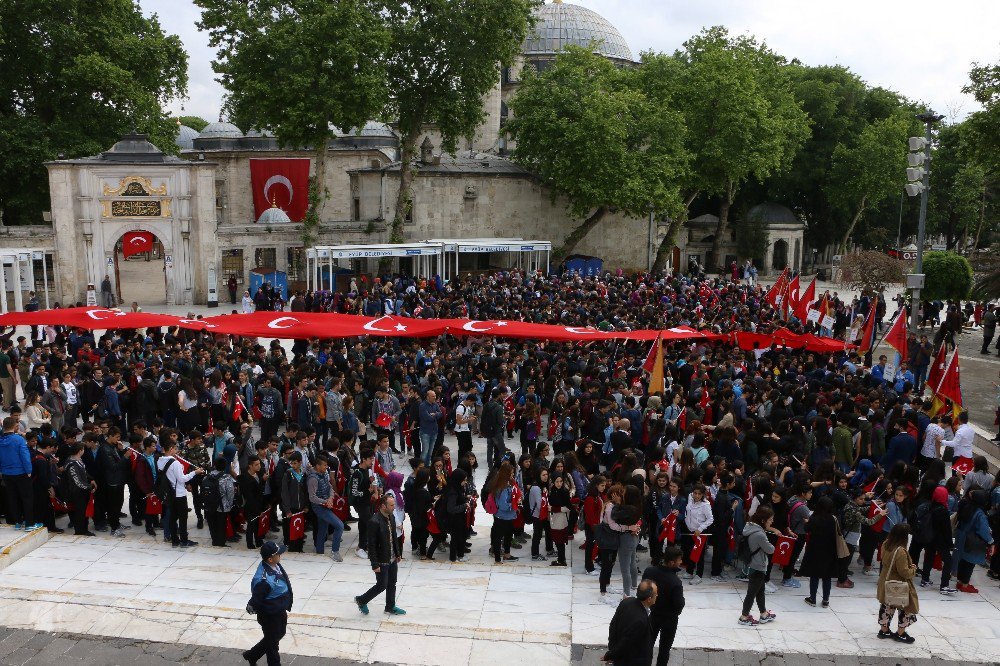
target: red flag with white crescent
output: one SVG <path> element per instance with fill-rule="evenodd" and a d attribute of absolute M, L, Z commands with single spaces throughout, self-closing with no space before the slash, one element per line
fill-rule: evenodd
<path fill-rule="evenodd" d="M 274 206 L 284 211 L 292 222 L 300 222 L 305 216 L 308 205 L 310 158 L 282 158 L 278 159 L 250 159 L 251 187 L 255 212 L 255 219 L 259 218 L 266 210 Z"/>
<path fill-rule="evenodd" d="M 661 521 L 661 529 L 659 533 L 660 540 L 666 543 L 674 543 L 676 539 L 676 532 L 677 514 L 671 513 Z"/>
<path fill-rule="evenodd" d="M 772 559 L 773 566 L 786 566 L 791 563 L 791 558 L 794 548 L 796 537 L 780 536 L 775 545 L 775 550 Z"/>
<path fill-rule="evenodd" d="M 693 545 L 689 557 L 690 561 L 695 564 L 699 562 L 702 556 L 707 540 L 706 535 L 693 536 Z"/>
<path fill-rule="evenodd" d="M 289 517 L 289 540 L 292 541 L 303 539 L 305 534 L 305 511 L 290 515 Z"/>
<path fill-rule="evenodd" d="M 258 516 L 257 538 L 264 538 L 270 530 L 270 510 L 265 510 Z"/>
<path fill-rule="evenodd" d="M 122 248 L 123 256 L 127 258 L 133 255 L 151 252 L 153 248 L 154 240 L 153 234 L 143 231 L 133 231 L 125 233 L 122 239 Z"/>

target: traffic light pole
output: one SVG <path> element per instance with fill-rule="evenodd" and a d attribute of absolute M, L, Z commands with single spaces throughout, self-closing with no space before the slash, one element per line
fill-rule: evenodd
<path fill-rule="evenodd" d="M 915 116 L 925 124 L 926 155 L 927 155 L 923 174 L 918 226 L 916 260 L 914 273 L 921 276 L 921 286 L 923 281 L 923 269 L 922 264 L 926 230 L 926 222 L 928 202 L 930 169 L 932 160 L 931 155 L 932 125 L 944 117 L 928 112 Z M 921 287 L 915 286 L 911 291 L 910 331 L 916 331 L 919 324 L 920 297 Z"/>

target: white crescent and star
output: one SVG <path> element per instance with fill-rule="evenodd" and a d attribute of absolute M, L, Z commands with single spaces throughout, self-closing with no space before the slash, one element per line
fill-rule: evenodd
<path fill-rule="evenodd" d="M 487 324 L 490 322 L 479 320 L 471 320 L 463 324 L 462 328 L 467 331 L 474 332 L 487 332 L 499 327 L 508 325 L 506 321 L 496 321 L 493 325 L 482 328 L 477 328 L 476 324 Z"/>
<path fill-rule="evenodd" d="M 134 244 L 137 243 L 145 245 L 148 241 L 148 239 L 140 236 L 133 236 L 129 241 L 130 244 Z"/>
<path fill-rule="evenodd" d="M 215 324 L 208 323 L 203 320 L 184 319 L 180 319 L 178 323 L 198 325 L 202 325 L 206 328 L 213 328 L 218 326 Z"/>
<path fill-rule="evenodd" d="M 577 334 L 597 334 L 601 332 L 599 330 L 583 327 L 565 327 L 565 330 L 570 333 Z"/>
<path fill-rule="evenodd" d="M 105 309 L 95 309 L 87 312 L 86 314 L 93 319 L 98 321 L 106 319 L 112 316 L 123 316 L 126 314 L 121 311 Z M 106 316 L 97 316 L 100 314 L 106 314 Z"/>
<path fill-rule="evenodd" d="M 286 176 L 280 175 L 272 175 L 264 182 L 263 190 L 264 198 L 269 201 L 269 191 L 271 187 L 277 184 L 285 185 L 289 193 L 289 204 L 293 198 L 293 187 L 291 181 Z"/>
<path fill-rule="evenodd" d="M 273 320 L 267 324 L 268 328 L 277 329 L 284 329 L 289 328 L 297 324 L 301 323 L 299 320 L 293 317 L 280 317 Z M 281 322 L 286 322 L 286 321 L 291 323 L 282 326 Z"/>

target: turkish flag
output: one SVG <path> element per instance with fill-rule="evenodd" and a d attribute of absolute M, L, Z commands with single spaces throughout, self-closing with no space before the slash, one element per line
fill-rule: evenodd
<path fill-rule="evenodd" d="M 792 555 L 794 549 L 795 537 L 780 536 L 777 540 L 774 553 L 772 557 L 772 564 L 775 566 L 786 566 L 790 564 Z"/>
<path fill-rule="evenodd" d="M 89 497 L 88 503 L 85 510 L 85 517 L 89 518 L 93 518 L 95 513 L 94 504 L 94 497 L 92 492 Z"/>
<path fill-rule="evenodd" d="M 735 551 L 737 546 L 736 542 L 735 533 L 734 523 L 731 522 L 730 526 L 728 528 L 728 537 L 729 541 L 728 543 L 730 551 Z"/>
<path fill-rule="evenodd" d="M 382 429 L 390 429 L 392 424 L 392 417 L 387 413 L 384 412 L 379 414 L 376 418 L 374 423 L 375 427 Z"/>
<path fill-rule="evenodd" d="M 185 459 L 175 454 L 174 457 L 182 467 L 182 470 L 185 475 L 191 471 L 192 467 L 191 463 Z"/>
<path fill-rule="evenodd" d="M 145 515 L 156 516 L 161 515 L 163 507 L 162 502 L 154 493 L 152 493 L 146 497 L 145 510 Z"/>
<path fill-rule="evenodd" d="M 936 552 L 933 562 L 933 569 L 939 571 L 943 571 L 943 561 L 940 553 Z"/>
<path fill-rule="evenodd" d="M 934 392 L 948 399 L 955 405 L 963 405 L 963 399 L 960 382 L 959 356 L 956 348 L 944 371 L 940 384 Z"/>
<path fill-rule="evenodd" d="M 754 496 L 752 480 L 752 477 L 748 476 L 746 480 L 745 488 L 744 501 L 744 507 L 745 511 L 749 512 L 752 501 Z"/>
<path fill-rule="evenodd" d="M 231 515 L 226 515 L 226 538 L 229 539 L 235 536 L 236 532 L 233 519 Z"/>
<path fill-rule="evenodd" d="M 335 495 L 333 498 L 333 504 L 332 511 L 340 520 L 345 521 L 349 516 L 349 509 L 346 500 L 341 495 Z"/>
<path fill-rule="evenodd" d="M 870 502 L 867 514 L 867 518 L 873 518 L 880 509 L 876 501 Z M 879 520 L 870 526 L 875 533 L 881 532 L 887 518 L 884 516 Z"/>
<path fill-rule="evenodd" d="M 270 514 L 269 510 L 262 511 L 257 520 L 258 524 L 256 532 L 258 538 L 264 538 L 270 530 Z"/>
<path fill-rule="evenodd" d="M 696 536 L 693 536 L 693 545 L 689 557 L 690 561 L 695 564 L 699 562 L 702 556 L 707 540 L 706 535 L 700 535 Z"/>
<path fill-rule="evenodd" d="M 972 458 L 964 457 L 959 457 L 954 459 L 952 469 L 955 472 L 961 473 L 963 476 L 968 474 L 974 469 L 974 462 Z"/>
<path fill-rule="evenodd" d="M 242 399 L 237 395 L 235 400 L 233 409 L 232 414 L 232 420 L 235 422 L 239 422 L 243 414 L 246 410 Z"/>
<path fill-rule="evenodd" d="M 946 344 L 943 341 L 937 352 L 934 360 L 928 372 L 926 384 L 932 391 L 936 393 L 943 377 L 948 360 Z"/>
<path fill-rule="evenodd" d="M 440 534 L 441 530 L 438 524 L 437 517 L 432 507 L 427 510 L 427 518 L 428 522 L 427 529 L 430 534 Z"/>
<path fill-rule="evenodd" d="M 374 465 L 374 473 L 383 479 L 387 479 L 387 474 L 377 459 Z"/>
<path fill-rule="evenodd" d="M 71 510 L 67 503 L 63 502 L 56 497 L 50 497 L 50 504 L 54 512 L 61 513 L 65 513 Z"/>
<path fill-rule="evenodd" d="M 475 522 L 475 510 L 477 503 L 475 498 L 472 498 L 469 504 L 466 516 L 466 520 L 467 528 L 471 529 Z"/>
<path fill-rule="evenodd" d="M 907 316 L 906 307 L 900 310 L 900 311 L 885 337 L 885 342 L 894 348 L 904 360 L 908 358 L 907 328 L 906 324 Z"/>
<path fill-rule="evenodd" d="M 661 521 L 661 529 L 659 535 L 660 540 L 667 543 L 674 543 L 676 539 L 676 525 L 677 517 L 675 514 L 671 513 Z"/>
<path fill-rule="evenodd" d="M 125 259 L 133 255 L 151 252 L 153 248 L 154 238 L 153 234 L 143 231 L 126 232 L 122 238 L 122 251 Z"/>
<path fill-rule="evenodd" d="M 296 541 L 304 538 L 305 534 L 305 511 L 303 511 L 289 516 L 289 541 Z"/>
<path fill-rule="evenodd" d="M 304 218 L 308 205 L 309 174 L 310 162 L 309 158 L 283 158 L 279 159 L 250 159 L 251 183 L 255 212 L 255 218 L 259 218 L 266 210 L 274 206 L 283 210 L 292 222 L 300 222 Z"/>

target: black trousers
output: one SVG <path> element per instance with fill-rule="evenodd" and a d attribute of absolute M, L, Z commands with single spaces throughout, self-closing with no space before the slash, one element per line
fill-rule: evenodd
<path fill-rule="evenodd" d="M 279 643 L 286 633 L 287 619 L 287 612 L 278 614 L 257 614 L 257 620 L 261 627 L 263 634 L 263 638 L 247 652 L 248 662 L 255 663 L 266 654 L 268 666 L 280 666 Z"/>
<path fill-rule="evenodd" d="M 929 581 L 936 554 L 940 554 L 942 561 L 942 565 L 941 588 L 949 587 L 952 568 L 952 550 L 949 548 L 939 548 L 933 543 L 924 547 L 924 560 L 921 572 L 921 581 Z"/>
<path fill-rule="evenodd" d="M 460 431 L 456 433 L 458 445 L 458 455 L 460 461 L 464 453 L 471 452 L 473 447 L 471 431 Z"/>
<path fill-rule="evenodd" d="M 69 500 L 73 504 L 72 519 L 72 524 L 76 535 L 82 535 L 88 532 L 88 519 L 86 515 L 86 509 L 90 498 L 90 494 L 89 490 L 81 490 L 74 487 Z"/>
<path fill-rule="evenodd" d="M 172 508 L 170 517 L 171 523 L 171 528 L 172 542 L 177 544 L 188 540 L 188 510 L 187 495 L 183 497 L 176 497 L 172 498 Z"/>
<path fill-rule="evenodd" d="M 367 551 L 368 546 L 367 539 L 368 524 L 372 515 L 371 502 L 364 498 L 362 501 L 354 505 L 354 507 L 358 515 L 358 548 Z"/>
<path fill-rule="evenodd" d="M 767 573 L 763 571 L 759 571 L 750 569 L 747 591 L 743 602 L 742 611 L 743 616 L 748 616 L 755 600 L 759 611 L 762 615 L 766 612 L 765 593 L 765 584 L 767 581 Z"/>
<path fill-rule="evenodd" d="M 656 661 L 656 666 L 665 666 L 669 661 L 670 652 L 676 635 L 679 617 L 673 616 L 659 616 L 651 615 L 649 619 L 653 643 L 659 634 L 660 646 Z"/>
<path fill-rule="evenodd" d="M 205 519 L 208 524 L 211 537 L 212 545 L 218 547 L 225 546 L 227 542 L 226 532 L 227 518 L 227 514 L 220 511 L 205 511 Z"/>
<path fill-rule="evenodd" d="M 376 582 L 371 588 L 357 599 L 361 604 L 368 604 L 371 600 L 384 591 L 386 595 L 385 611 L 390 611 L 395 608 L 396 583 L 398 571 L 398 564 L 394 562 L 390 564 L 381 564 L 379 572 L 375 572 Z"/>
<path fill-rule="evenodd" d="M 510 552 L 513 529 L 513 521 L 494 517 L 494 522 L 491 531 L 491 544 L 493 551 L 495 562 L 500 563 L 503 555 Z"/>
<path fill-rule="evenodd" d="M 595 527 L 589 524 L 585 524 L 585 540 L 584 544 L 585 556 L 585 569 L 588 573 L 594 570 L 593 546 L 594 546 L 596 538 L 595 531 Z"/>
<path fill-rule="evenodd" d="M 120 528 L 120 514 L 124 501 L 124 486 L 105 486 L 104 496 L 105 500 L 104 508 L 109 526 L 112 530 L 116 530 Z"/>
<path fill-rule="evenodd" d="M 128 483 L 129 495 L 129 513 L 133 524 L 138 525 L 142 523 L 145 516 L 145 500 L 143 495 L 137 486 L 133 483 Z"/>
<path fill-rule="evenodd" d="M 3 478 L 7 501 L 6 511 L 9 524 L 30 523 L 34 514 L 33 509 L 33 491 L 31 480 L 27 474 L 10 475 Z"/>

